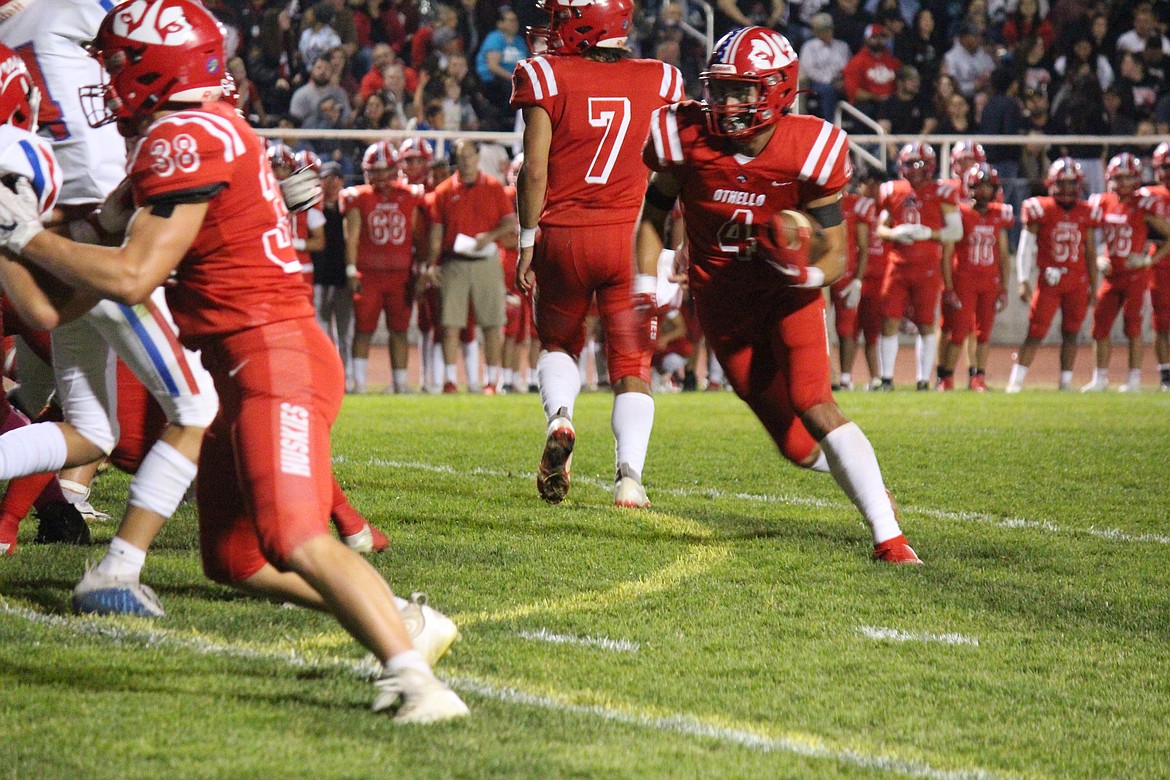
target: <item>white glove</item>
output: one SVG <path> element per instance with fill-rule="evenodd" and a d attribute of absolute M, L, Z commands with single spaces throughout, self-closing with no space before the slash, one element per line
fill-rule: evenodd
<path fill-rule="evenodd" d="M 310 166 L 305 166 L 279 182 L 283 198 L 288 209 L 293 212 L 305 211 L 322 200 L 323 196 L 323 190 L 320 174 Z"/>
<path fill-rule="evenodd" d="M 929 226 L 918 224 L 913 224 L 909 226 L 912 228 L 911 235 L 912 239 L 916 242 L 931 240 L 932 230 Z"/>
<path fill-rule="evenodd" d="M 898 244 L 907 245 L 914 243 L 914 239 L 912 235 L 914 232 L 914 225 L 908 223 L 897 225 L 891 229 L 890 239 Z"/>
<path fill-rule="evenodd" d="M 1096 263 L 1099 271 L 1103 274 L 1108 274 L 1111 269 L 1111 263 L 1108 255 L 1102 254 L 1098 254 L 1096 258 Z"/>
<path fill-rule="evenodd" d="M 1053 266 L 1049 266 L 1044 269 L 1044 280 L 1048 286 L 1056 286 L 1060 281 L 1065 271 L 1065 269 Z"/>
<path fill-rule="evenodd" d="M 846 309 L 852 309 L 856 308 L 860 301 L 862 286 L 862 281 L 857 278 L 853 278 L 841 291 L 840 296 Z"/>
<path fill-rule="evenodd" d="M 0 182 L 0 246 L 16 254 L 21 253 L 30 240 L 45 229 L 41 223 L 40 204 L 32 185 L 27 178 L 17 177 L 14 190 L 7 184 Z"/>
<path fill-rule="evenodd" d="M 1152 258 L 1145 254 L 1133 253 L 1128 256 L 1126 260 L 1126 268 L 1130 270 L 1135 270 L 1150 267 L 1152 263 Z"/>
<path fill-rule="evenodd" d="M 102 231 L 111 236 L 120 236 L 124 234 L 136 209 L 134 203 L 128 176 L 112 191 L 108 194 L 98 214 L 98 224 Z"/>

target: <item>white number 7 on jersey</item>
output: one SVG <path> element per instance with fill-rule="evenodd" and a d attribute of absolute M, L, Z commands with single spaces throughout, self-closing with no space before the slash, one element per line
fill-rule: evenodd
<path fill-rule="evenodd" d="M 586 182 L 592 184 L 606 184 L 613 169 L 630 123 L 630 102 L 628 98 L 600 97 L 589 98 L 589 121 L 591 126 L 606 128 L 603 136 L 585 177 Z"/>

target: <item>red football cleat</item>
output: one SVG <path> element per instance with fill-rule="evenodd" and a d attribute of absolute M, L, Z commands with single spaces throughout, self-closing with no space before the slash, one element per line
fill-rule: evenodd
<path fill-rule="evenodd" d="M 904 535 L 900 535 L 876 545 L 874 551 L 874 560 L 895 564 L 908 565 L 923 565 L 923 561 L 919 559 L 914 550 L 909 546 L 908 541 Z"/>
<path fill-rule="evenodd" d="M 952 375 L 944 378 L 939 378 L 936 383 L 936 390 L 941 391 L 954 391 L 954 379 Z"/>
<path fill-rule="evenodd" d="M 380 530 L 371 524 L 369 528 L 371 532 L 372 540 L 372 548 L 373 552 L 381 552 L 387 549 L 390 544 L 388 537 Z"/>
<path fill-rule="evenodd" d="M 442 389 L 443 394 L 456 394 L 458 391 L 457 385 L 452 382 L 445 382 Z"/>
<path fill-rule="evenodd" d="M 976 374 L 969 379 L 969 390 L 977 392 L 987 392 L 987 387 L 984 374 Z"/>

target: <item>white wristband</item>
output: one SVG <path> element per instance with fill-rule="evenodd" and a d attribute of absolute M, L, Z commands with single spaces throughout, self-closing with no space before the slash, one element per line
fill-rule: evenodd
<path fill-rule="evenodd" d="M 519 233 L 518 246 L 520 249 L 533 247 L 535 243 L 536 228 L 527 228 L 521 227 Z"/>
<path fill-rule="evenodd" d="M 810 288 L 819 288 L 825 286 L 825 276 L 824 272 L 821 268 L 813 266 L 808 266 L 806 270 L 807 274 L 807 280 L 798 286 Z"/>
<path fill-rule="evenodd" d="M 656 293 L 657 289 L 658 280 L 656 275 L 639 273 L 634 278 L 633 293 L 636 295 Z"/>
<path fill-rule="evenodd" d="M 356 266 L 354 265 L 347 264 L 345 273 L 347 278 L 350 279 L 356 278 L 360 276 L 360 274 Z"/>
<path fill-rule="evenodd" d="M 295 251 L 305 251 L 306 243 L 305 239 L 299 238 L 292 238 L 292 245 Z"/>

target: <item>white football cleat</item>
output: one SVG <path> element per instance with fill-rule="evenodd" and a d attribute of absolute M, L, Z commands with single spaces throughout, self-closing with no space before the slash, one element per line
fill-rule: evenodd
<path fill-rule="evenodd" d="M 343 543 L 352 550 L 364 555 L 370 554 L 373 550 L 373 535 L 370 527 L 367 523 L 360 532 L 349 536 L 342 536 Z"/>
<path fill-rule="evenodd" d="M 615 478 L 614 497 L 615 506 L 631 508 L 645 508 L 651 505 L 641 481 L 639 473 L 626 464 L 620 464 Z"/>
<path fill-rule="evenodd" d="M 1118 392 L 1123 393 L 1136 393 L 1140 392 L 1140 384 L 1134 384 L 1129 383 L 1121 385 L 1118 389 Z"/>
<path fill-rule="evenodd" d="M 426 594 L 418 592 L 414 592 L 409 602 L 396 600 L 403 622 L 406 627 L 414 646 L 432 669 L 460 636 L 458 628 L 453 620 L 428 605 Z"/>
<path fill-rule="evenodd" d="M 1081 387 L 1080 393 L 1104 392 L 1108 387 L 1108 380 L 1100 381 L 1095 379 Z"/>
<path fill-rule="evenodd" d="M 101 575 L 95 567 L 87 570 L 81 581 L 73 591 L 72 606 L 76 612 L 102 615 L 115 614 L 132 615 L 142 617 L 165 617 L 165 612 L 158 597 L 150 587 L 142 584 L 135 578 L 117 578 Z"/>
<path fill-rule="evenodd" d="M 546 441 L 537 473 L 537 486 L 540 497 L 547 502 L 554 504 L 560 504 L 569 492 L 572 457 L 575 444 L 575 432 L 566 407 L 561 407 L 549 422 L 546 435 Z"/>
<path fill-rule="evenodd" d="M 439 680 L 428 670 L 408 668 L 384 676 L 373 683 L 378 692 L 371 709 L 376 713 L 393 709 L 395 721 L 406 723 L 427 723 L 467 716 L 470 710 L 456 693 Z"/>
<path fill-rule="evenodd" d="M 1010 394 L 1016 394 L 1022 391 L 1022 385 L 1015 383 L 1009 383 L 1005 388 L 1005 393 Z"/>

